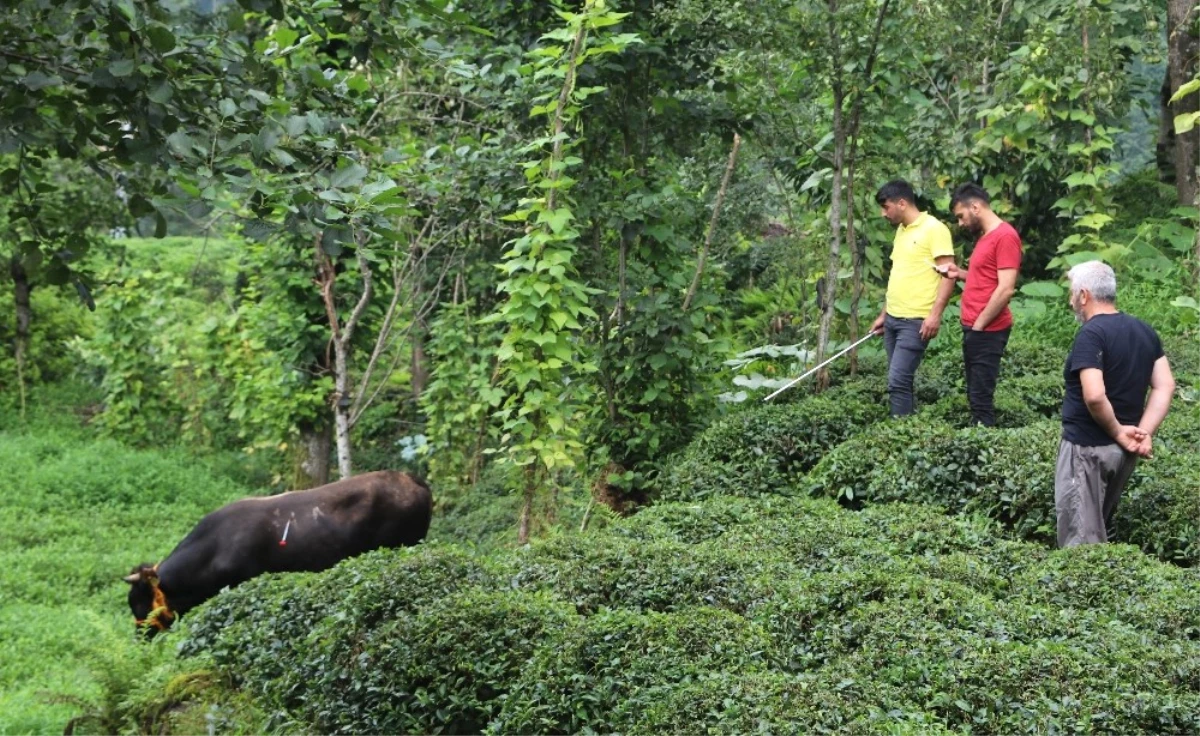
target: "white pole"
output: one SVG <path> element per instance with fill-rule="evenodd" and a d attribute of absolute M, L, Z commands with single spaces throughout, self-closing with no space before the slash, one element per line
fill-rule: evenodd
<path fill-rule="evenodd" d="M 876 336 L 875 332 L 869 332 L 864 337 L 808 371 L 764 398 L 764 402 L 770 401 L 771 399 L 787 390 L 800 381 L 806 378 L 848 352 Z"/>

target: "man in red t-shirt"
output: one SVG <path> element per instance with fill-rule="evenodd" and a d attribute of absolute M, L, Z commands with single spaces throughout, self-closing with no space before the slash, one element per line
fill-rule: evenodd
<path fill-rule="evenodd" d="M 1014 293 L 1022 256 L 1021 240 L 1015 229 L 992 211 L 988 194 L 980 185 L 969 183 L 957 188 L 952 196 L 951 208 L 960 226 L 979 237 L 969 262 L 969 270 L 951 265 L 937 268 L 946 277 L 965 281 L 960 307 L 963 330 L 963 353 L 968 399 L 973 421 L 988 426 L 995 425 L 994 394 L 1002 359 L 1013 321 L 1008 303 Z"/>

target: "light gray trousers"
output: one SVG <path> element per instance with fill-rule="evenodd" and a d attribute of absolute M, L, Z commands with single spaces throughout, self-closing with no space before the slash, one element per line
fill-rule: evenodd
<path fill-rule="evenodd" d="M 1079 446 L 1064 440 L 1060 442 L 1055 474 L 1055 502 L 1057 518 L 1057 541 L 1059 547 L 1107 542 L 1111 533 L 1113 516 L 1123 491 L 1137 463 L 1138 456 L 1124 451 L 1119 445 Z"/>

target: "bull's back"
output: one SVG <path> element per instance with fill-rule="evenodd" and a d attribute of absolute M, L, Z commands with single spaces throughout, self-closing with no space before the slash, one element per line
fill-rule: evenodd
<path fill-rule="evenodd" d="M 395 471 L 380 471 L 354 477 L 309 490 L 238 500 L 207 515 L 159 567 L 165 591 L 169 587 L 198 604 L 226 586 L 233 586 L 265 572 L 322 571 L 345 559 L 377 548 L 415 545 L 425 537 L 431 521 L 432 495 L 427 485 L 407 474 Z"/>

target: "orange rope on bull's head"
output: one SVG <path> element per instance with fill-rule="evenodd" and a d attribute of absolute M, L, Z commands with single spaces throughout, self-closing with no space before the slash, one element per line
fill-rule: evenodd
<path fill-rule="evenodd" d="M 157 572 L 158 566 L 156 565 L 152 569 L 155 574 L 146 578 L 151 587 L 153 595 L 153 607 L 146 619 L 135 619 L 136 625 L 140 627 L 147 624 L 151 625 L 160 631 L 164 631 L 175 619 L 176 615 L 170 608 L 165 595 L 158 584 Z"/>

